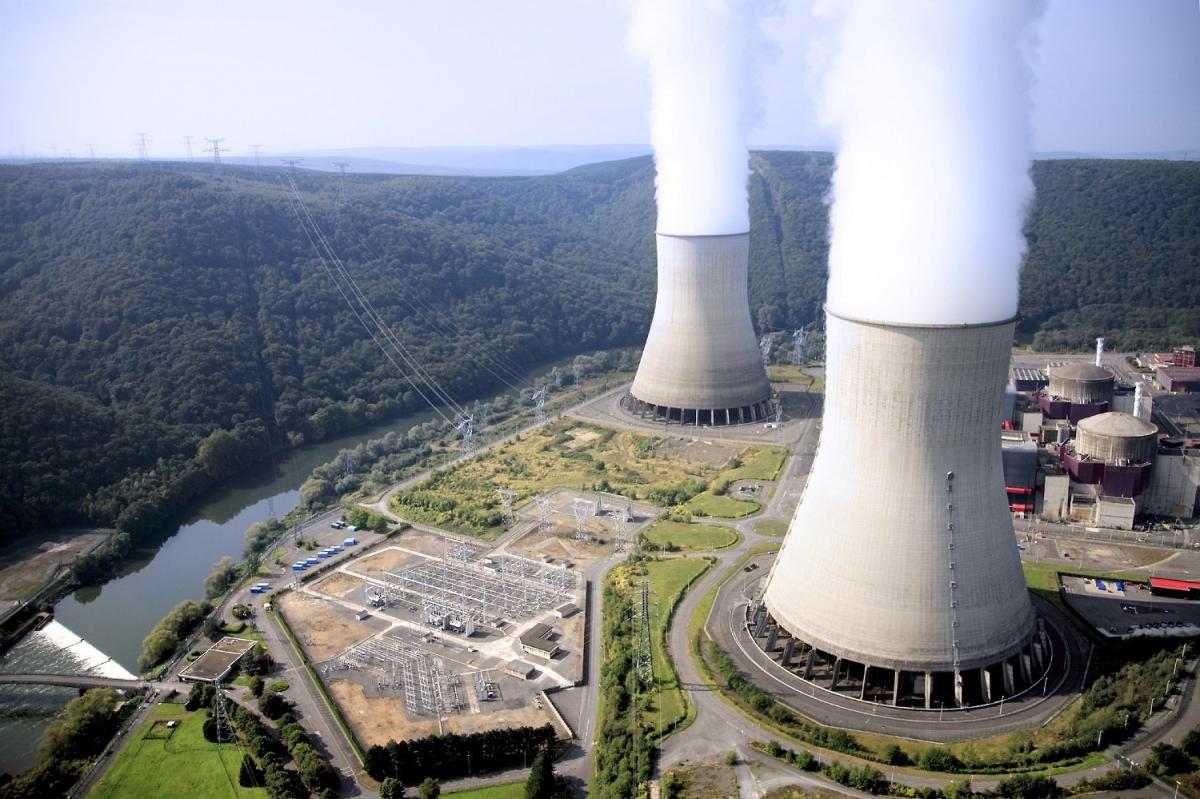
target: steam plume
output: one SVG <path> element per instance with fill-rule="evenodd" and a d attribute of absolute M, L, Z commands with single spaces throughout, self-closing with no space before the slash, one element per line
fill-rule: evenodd
<path fill-rule="evenodd" d="M 774 46 L 761 28 L 761 22 L 777 5 L 765 0 L 632 0 L 631 50 L 648 63 L 652 95 L 651 134 L 657 168 L 658 232 L 675 235 L 710 235 L 744 233 L 749 229 L 747 190 L 749 164 L 746 135 L 762 113 L 756 71 L 761 58 L 774 52 Z"/>
<path fill-rule="evenodd" d="M 1032 24 L 1042 5 L 1034 0 L 844 0 L 825 10 L 839 23 L 832 63 L 825 81 L 823 115 L 839 130 L 841 139 L 834 176 L 828 302 L 835 313 L 880 321 L 932 324 L 989 322 L 1011 318 L 1017 311 L 1018 271 L 1025 244 L 1021 228 L 1033 188 L 1029 174 L 1031 70 L 1025 57 L 1033 48 Z"/>

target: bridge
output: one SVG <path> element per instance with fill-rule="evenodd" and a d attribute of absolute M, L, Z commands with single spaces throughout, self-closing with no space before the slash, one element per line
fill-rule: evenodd
<path fill-rule="evenodd" d="M 0 684 L 25 684 L 58 686 L 80 688 L 113 688 L 123 690 L 145 690 L 151 686 L 150 682 L 142 680 L 80 675 L 46 674 L 42 673 L 6 674 L 0 673 Z"/>

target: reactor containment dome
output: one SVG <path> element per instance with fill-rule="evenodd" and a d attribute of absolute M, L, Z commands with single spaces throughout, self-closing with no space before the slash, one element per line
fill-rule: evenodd
<path fill-rule="evenodd" d="M 851 684 L 854 697 L 923 708 L 975 705 L 998 701 L 1036 684 L 1049 657 L 1050 639 L 1033 608 L 1021 568 L 1005 493 L 1000 446 L 1000 414 L 1013 334 L 1013 321 L 957 326 L 936 326 L 870 322 L 840 316 L 827 309 L 826 391 L 821 439 L 804 494 L 750 621 L 753 626 L 774 625 L 788 639 L 781 665 L 824 687 L 843 691 Z"/>
<path fill-rule="evenodd" d="M 657 420 L 687 424 L 723 425 L 765 420 L 770 412 L 770 387 L 750 318 L 748 300 L 749 234 L 694 236 L 679 236 L 657 234 L 658 269 L 656 303 L 651 326 L 635 378 L 623 403 L 630 412 Z"/>

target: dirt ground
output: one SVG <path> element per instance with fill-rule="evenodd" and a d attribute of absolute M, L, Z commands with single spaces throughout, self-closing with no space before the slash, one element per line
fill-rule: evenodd
<path fill-rule="evenodd" d="M 404 549 L 440 558 L 445 550 L 445 540 L 442 536 L 416 528 L 410 528 L 393 540 L 395 545 Z M 452 545 L 459 542 L 462 537 L 454 536 L 448 536 Z M 478 548 L 480 542 L 467 542 Z"/>
<path fill-rule="evenodd" d="M 1025 559 L 1070 562 L 1083 566 L 1116 570 L 1141 568 L 1164 561 L 1174 554 L 1171 550 L 1101 541 L 1091 541 L 1060 539 L 1044 536 L 1040 538 L 1022 535 L 1020 539 L 1024 548 L 1021 555 Z"/>
<path fill-rule="evenodd" d="M 389 546 L 379 550 L 367 557 L 347 564 L 347 568 L 354 572 L 378 579 L 384 571 L 394 571 L 417 556 L 392 546 Z"/>
<path fill-rule="evenodd" d="M 345 598 L 354 593 L 360 592 L 365 581 L 360 578 L 340 572 L 335 572 L 312 585 L 312 589 L 320 593 L 337 598 Z M 359 594 L 358 601 L 363 601 L 363 596 Z"/>
<path fill-rule="evenodd" d="M 295 592 L 288 592 L 279 598 L 278 605 L 301 644 L 313 662 L 319 662 L 336 656 L 349 647 L 377 632 L 381 623 L 371 619 L 364 622 L 355 620 L 352 612 L 328 602 Z"/>
<path fill-rule="evenodd" d="M 695 463 L 717 468 L 722 468 L 734 457 L 743 451 L 744 447 L 735 444 L 699 438 L 664 438 L 654 448 L 655 456 L 684 463 Z"/>
<path fill-rule="evenodd" d="M 671 769 L 683 788 L 681 796 L 687 799 L 707 799 L 739 796 L 734 768 L 715 757 L 711 757 L 698 764 Z"/>
<path fill-rule="evenodd" d="M 107 537 L 107 533 L 95 531 L 61 531 L 43 536 L 32 536 L 14 541 L 0 560 L 0 603 L 15 603 L 32 596 L 54 577 L 60 568 L 70 564 L 82 553 L 89 551 Z"/>
<path fill-rule="evenodd" d="M 419 717 L 413 721 L 407 717 L 402 695 L 374 698 L 366 696 L 362 686 L 350 680 L 332 680 L 327 687 L 362 745 L 386 744 L 390 740 L 403 740 L 428 736 L 439 733 L 437 721 L 431 717 Z M 465 734 L 494 729 L 541 725 L 552 722 L 549 712 L 545 708 L 539 709 L 532 704 L 521 708 L 504 708 L 490 712 L 454 714 L 443 719 L 443 731 Z"/>
<path fill-rule="evenodd" d="M 581 428 L 574 428 L 565 432 L 574 440 L 566 444 L 567 448 L 573 450 L 585 447 L 600 437 L 597 432 Z"/>

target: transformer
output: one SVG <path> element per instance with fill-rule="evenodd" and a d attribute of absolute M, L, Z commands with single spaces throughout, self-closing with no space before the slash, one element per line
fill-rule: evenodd
<path fill-rule="evenodd" d="M 998 430 L 1014 324 L 1011 320 L 974 325 L 939 326 L 873 322 L 840 316 L 827 309 L 826 391 L 821 439 L 805 491 L 766 583 L 760 608 L 764 622 L 790 637 L 783 665 L 826 688 L 853 692 L 856 698 L 928 708 L 989 703 L 1034 685 L 1049 654 L 1049 641 L 1032 605 L 1021 569 L 1005 492 Z"/>
<path fill-rule="evenodd" d="M 749 314 L 748 291 L 749 234 L 702 236 L 676 236 L 657 234 L 658 276 L 655 310 L 639 366 L 624 406 L 639 416 L 683 423 L 721 425 L 764 420 L 769 416 L 771 391 Z"/>

